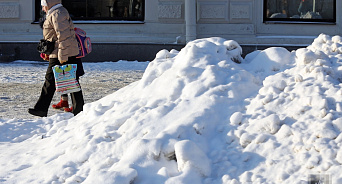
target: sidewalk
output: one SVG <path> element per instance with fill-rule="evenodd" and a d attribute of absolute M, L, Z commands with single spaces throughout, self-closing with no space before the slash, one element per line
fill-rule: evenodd
<path fill-rule="evenodd" d="M 47 66 L 46 64 L 6 63 L 8 64 L 1 64 L 0 69 L 0 119 L 11 119 L 15 118 L 20 119 L 31 119 L 35 117 L 27 113 L 27 109 L 33 107 L 39 97 L 44 80 L 44 77 Z M 107 62 L 105 63 L 84 63 L 84 66 L 86 74 L 80 78 L 80 82 L 83 92 L 85 103 L 90 103 L 110 94 L 131 83 L 140 79 L 148 63 L 136 62 L 124 62 L 120 63 L 112 62 Z M 58 113 L 63 113 L 63 111 L 57 110 L 50 108 L 48 114 L 48 116 Z M 53 103 L 58 103 L 60 98 L 56 93 L 52 102 Z M 71 105 L 71 100 L 69 95 L 69 105 Z M 133 70 L 129 70 L 130 67 Z"/>

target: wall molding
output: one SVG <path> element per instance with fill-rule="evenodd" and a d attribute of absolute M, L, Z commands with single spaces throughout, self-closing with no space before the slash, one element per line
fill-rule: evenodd
<path fill-rule="evenodd" d="M 161 19 L 181 19 L 182 17 L 182 3 L 160 3 L 158 6 L 158 18 Z"/>
<path fill-rule="evenodd" d="M 5 2 L 1 2 L 0 5 L 0 19 L 15 18 L 19 18 L 19 3 Z"/>
<path fill-rule="evenodd" d="M 227 23 L 229 22 L 228 15 L 228 2 L 226 1 L 198 1 L 197 4 L 197 21 L 200 23 Z"/>
<path fill-rule="evenodd" d="M 254 2 L 242 1 L 234 1 L 230 2 L 230 13 L 229 18 L 230 16 L 230 22 L 239 22 L 248 23 L 252 22 L 253 3 Z"/>

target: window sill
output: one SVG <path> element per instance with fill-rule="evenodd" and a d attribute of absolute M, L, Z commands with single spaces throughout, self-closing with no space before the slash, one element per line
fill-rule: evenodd
<path fill-rule="evenodd" d="M 262 23 L 267 24 L 312 24 L 327 25 L 336 25 L 336 22 L 315 22 L 311 21 L 313 22 L 297 21 L 265 21 Z"/>

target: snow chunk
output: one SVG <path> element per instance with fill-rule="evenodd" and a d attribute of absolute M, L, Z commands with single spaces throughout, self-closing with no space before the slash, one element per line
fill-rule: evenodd
<path fill-rule="evenodd" d="M 298 74 L 295 76 L 295 82 L 303 82 L 303 78 L 302 75 Z"/>
<path fill-rule="evenodd" d="M 271 72 L 275 72 L 278 71 L 285 69 L 287 65 L 291 64 L 294 61 L 291 59 L 292 55 L 287 49 L 279 47 L 272 47 L 262 51 L 250 62 L 248 67 L 256 73 L 263 73 L 267 74 Z"/>
<path fill-rule="evenodd" d="M 252 179 L 253 173 L 248 171 L 245 171 L 242 175 L 241 173 L 240 180 L 241 181 L 244 183 L 252 182 Z"/>
<path fill-rule="evenodd" d="M 228 40 L 223 43 L 227 48 L 227 54 L 231 56 L 232 56 L 232 60 L 237 63 L 242 63 L 243 59 L 241 56 L 242 54 L 242 48 L 236 41 L 232 40 Z"/>
<path fill-rule="evenodd" d="M 244 133 L 240 138 L 240 145 L 243 147 L 245 147 L 252 142 L 255 138 L 255 136 L 247 133 Z"/>
<path fill-rule="evenodd" d="M 209 159 L 203 151 L 193 142 L 189 140 L 182 140 L 184 141 L 180 141 L 175 144 L 175 152 L 177 160 L 178 166 L 178 170 L 181 171 L 189 170 L 193 169 L 195 170 L 203 176 L 209 176 L 211 173 L 210 161 Z"/>
<path fill-rule="evenodd" d="M 320 138 L 324 138 L 333 139 L 337 137 L 338 135 L 332 123 L 330 122 L 326 122 L 318 124 L 321 125 L 317 128 L 316 132 L 316 136 Z"/>
<path fill-rule="evenodd" d="M 264 105 L 268 103 L 273 99 L 273 95 L 271 94 L 267 94 L 269 95 L 266 95 L 264 99 L 263 98 L 262 102 Z"/>
<path fill-rule="evenodd" d="M 235 112 L 235 113 L 231 115 L 230 119 L 230 123 L 233 125 L 237 125 L 241 124 L 242 120 L 242 116 L 243 117 L 241 112 Z"/>
<path fill-rule="evenodd" d="M 259 144 L 262 143 L 263 143 L 267 140 L 268 136 L 269 135 L 263 134 L 259 134 L 255 139 L 255 143 Z"/>
<path fill-rule="evenodd" d="M 270 133 L 273 134 L 274 134 L 280 129 L 281 123 L 280 119 L 277 114 L 273 114 L 269 116 L 263 119 L 262 119 L 261 123 L 262 122 L 260 129 Z"/>
<path fill-rule="evenodd" d="M 166 59 L 175 57 L 177 54 L 178 53 L 173 50 L 169 52 L 168 50 L 164 49 L 160 50 L 156 55 L 156 59 Z"/>
<path fill-rule="evenodd" d="M 339 118 L 333 121 L 332 122 L 333 125 L 336 129 L 337 130 L 341 132 L 342 132 L 342 118 Z"/>
<path fill-rule="evenodd" d="M 339 150 L 336 156 L 336 161 L 338 161 L 341 165 L 342 163 L 342 149 L 339 149 Z"/>
<path fill-rule="evenodd" d="M 297 63 L 297 64 L 302 65 L 306 65 L 317 60 L 317 55 L 312 51 L 306 48 L 301 48 L 296 51 Z"/>
<path fill-rule="evenodd" d="M 283 80 L 278 81 L 270 80 L 270 78 L 266 78 L 263 83 L 265 87 L 266 86 L 271 86 L 281 91 L 285 90 L 284 89 L 287 85 L 285 81 Z"/>
<path fill-rule="evenodd" d="M 293 134 L 290 127 L 288 125 L 284 124 L 284 126 L 283 124 L 277 134 L 277 136 L 279 136 L 281 138 L 286 138 L 292 135 L 293 135 Z"/>

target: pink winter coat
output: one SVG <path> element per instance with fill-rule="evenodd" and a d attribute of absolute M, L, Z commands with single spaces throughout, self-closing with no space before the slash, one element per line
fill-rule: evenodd
<path fill-rule="evenodd" d="M 48 56 L 51 58 L 58 58 L 59 61 L 68 61 L 68 57 L 76 56 L 79 52 L 78 42 L 76 40 L 73 22 L 72 21 L 67 10 L 61 5 L 61 0 L 46 0 L 48 7 L 49 11 L 47 14 L 46 19 L 43 25 L 43 35 L 45 40 L 51 41 L 55 41 L 55 48 L 53 52 Z"/>

